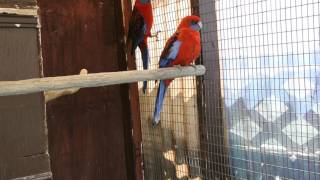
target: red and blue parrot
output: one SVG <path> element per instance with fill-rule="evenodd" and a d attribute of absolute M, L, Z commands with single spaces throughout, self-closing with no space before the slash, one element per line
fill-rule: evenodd
<path fill-rule="evenodd" d="M 153 23 L 153 17 L 152 6 L 150 0 L 136 0 L 132 14 L 130 20 L 128 38 L 132 42 L 131 49 L 131 54 L 134 55 L 134 52 L 138 46 L 140 50 L 143 63 L 143 69 L 148 69 L 149 58 L 149 54 L 147 40 L 148 37 L 151 37 L 151 30 Z M 145 93 L 147 86 L 147 81 L 144 81 L 143 86 L 143 92 Z"/>
<path fill-rule="evenodd" d="M 170 37 L 166 43 L 165 47 L 161 54 L 159 64 L 159 68 L 163 68 L 170 67 L 177 65 L 185 66 L 189 65 L 199 57 L 201 52 L 201 46 L 200 31 L 202 27 L 202 24 L 199 16 L 188 16 L 183 18 L 175 33 Z M 159 123 L 160 119 L 160 115 L 166 91 L 172 80 L 161 80 L 159 84 L 156 100 L 154 114 L 152 121 L 154 127 Z"/>

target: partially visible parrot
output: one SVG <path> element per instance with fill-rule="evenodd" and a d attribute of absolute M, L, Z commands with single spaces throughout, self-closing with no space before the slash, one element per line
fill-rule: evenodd
<path fill-rule="evenodd" d="M 153 14 L 152 9 L 151 0 L 136 0 L 132 14 L 130 20 L 128 38 L 132 42 L 131 47 L 131 54 L 134 55 L 136 49 L 138 46 L 140 50 L 143 63 L 143 69 L 148 69 L 149 57 L 149 53 L 148 49 L 147 38 L 151 36 L 151 30 L 153 23 Z M 147 86 L 147 81 L 144 81 L 143 86 L 143 92 L 145 93 Z"/>
<path fill-rule="evenodd" d="M 159 66 L 161 68 L 170 67 L 176 65 L 186 66 L 189 65 L 199 57 L 201 52 L 200 31 L 202 27 L 202 24 L 199 16 L 188 16 L 183 18 L 175 33 L 170 37 L 166 43 L 165 47 L 160 57 Z M 159 123 L 160 119 L 160 115 L 166 91 L 172 80 L 160 80 L 156 100 L 154 114 L 152 121 L 154 127 Z"/>

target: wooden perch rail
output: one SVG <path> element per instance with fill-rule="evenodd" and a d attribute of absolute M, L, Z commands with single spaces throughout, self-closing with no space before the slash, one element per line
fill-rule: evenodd
<path fill-rule="evenodd" d="M 14 95 L 27 94 L 45 91 L 58 90 L 70 88 L 79 88 L 96 87 L 112 85 L 119 84 L 131 83 L 140 81 L 151 80 L 168 79 L 189 76 L 197 76 L 204 75 L 206 70 L 204 66 L 200 65 L 196 66 L 176 67 L 169 68 L 165 68 L 153 70 L 137 71 L 127 71 L 117 72 L 99 73 L 84 75 L 76 75 L 56 77 L 50 77 L 33 79 L 14 81 L 0 81 L 0 96 L 7 96 Z"/>

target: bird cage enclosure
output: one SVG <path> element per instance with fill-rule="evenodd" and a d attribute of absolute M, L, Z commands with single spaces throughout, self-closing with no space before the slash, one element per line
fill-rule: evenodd
<path fill-rule="evenodd" d="M 319 108 L 320 44 L 320 2 L 315 0 L 231 0 L 156 0 L 153 1 L 154 25 L 151 33 L 158 35 L 149 40 L 151 62 L 149 68 L 153 69 L 158 68 L 159 57 L 166 41 L 173 33 L 182 17 L 192 14 L 199 14 L 203 22 L 202 37 L 202 56 L 197 62 L 206 66 L 207 72 L 205 76 L 200 78 L 191 77 L 175 79 L 169 88 L 161 115 L 161 123 L 154 129 L 151 124 L 157 89 L 156 82 L 149 82 L 146 94 L 141 93 L 142 83 L 139 83 L 144 173 L 145 179 L 302 179 L 320 179 L 320 161 L 319 132 L 320 112 Z M 136 53 L 138 70 L 143 68 L 140 53 Z"/>
<path fill-rule="evenodd" d="M 105 179 L 167 180 L 172 179 L 209 180 L 247 179 L 252 180 L 320 180 L 320 16 L 320 0 L 152 0 L 154 23 L 148 43 L 150 59 L 149 70 L 141 71 L 143 67 L 139 50 L 135 58 L 129 51 L 130 41 L 127 37 L 130 17 L 137 17 L 140 32 L 147 29 L 140 17 L 130 16 L 133 0 L 83 0 L 71 1 L 51 0 L 33 1 L 3 0 L 0 4 L 0 29 L 2 66 L 0 66 L 0 117 L 0 179 L 18 178 L 23 179 L 41 179 L 45 178 L 78 180 Z M 201 57 L 194 62 L 199 66 L 159 68 L 159 59 L 167 41 L 175 31 L 182 18 L 192 14 L 200 16 L 203 26 L 201 30 Z M 167 90 L 159 124 L 153 126 L 152 121 L 159 82 L 154 80 L 175 78 Z M 49 101 L 46 95 L 51 92 L 70 90 L 78 91 Z M 199 30 L 202 24 L 192 20 L 188 30 Z M 143 82 L 135 82 L 149 80 L 147 90 L 143 93 Z M 85 68 L 89 74 L 73 75 Z"/>

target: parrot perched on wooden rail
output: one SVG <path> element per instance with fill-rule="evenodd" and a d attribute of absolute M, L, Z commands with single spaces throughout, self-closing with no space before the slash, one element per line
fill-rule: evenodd
<path fill-rule="evenodd" d="M 130 19 L 129 26 L 128 40 L 131 40 L 131 54 L 134 55 L 136 49 L 138 46 L 140 50 L 143 63 L 143 68 L 144 70 L 148 69 L 149 58 L 149 54 L 147 41 L 148 37 L 151 37 L 151 31 L 153 23 L 153 14 L 152 9 L 151 0 L 136 0 L 132 14 Z M 143 92 L 145 93 L 147 86 L 147 81 L 144 81 L 143 86 Z"/>
<path fill-rule="evenodd" d="M 188 16 L 183 18 L 175 33 L 167 40 L 165 47 L 161 54 L 159 64 L 159 68 L 171 67 L 177 65 L 185 66 L 189 65 L 199 57 L 201 52 L 201 46 L 200 31 L 202 27 L 202 24 L 199 16 Z M 152 123 L 154 127 L 159 123 L 160 119 L 160 115 L 166 91 L 172 80 L 160 80 L 156 100 L 154 113 Z"/>

